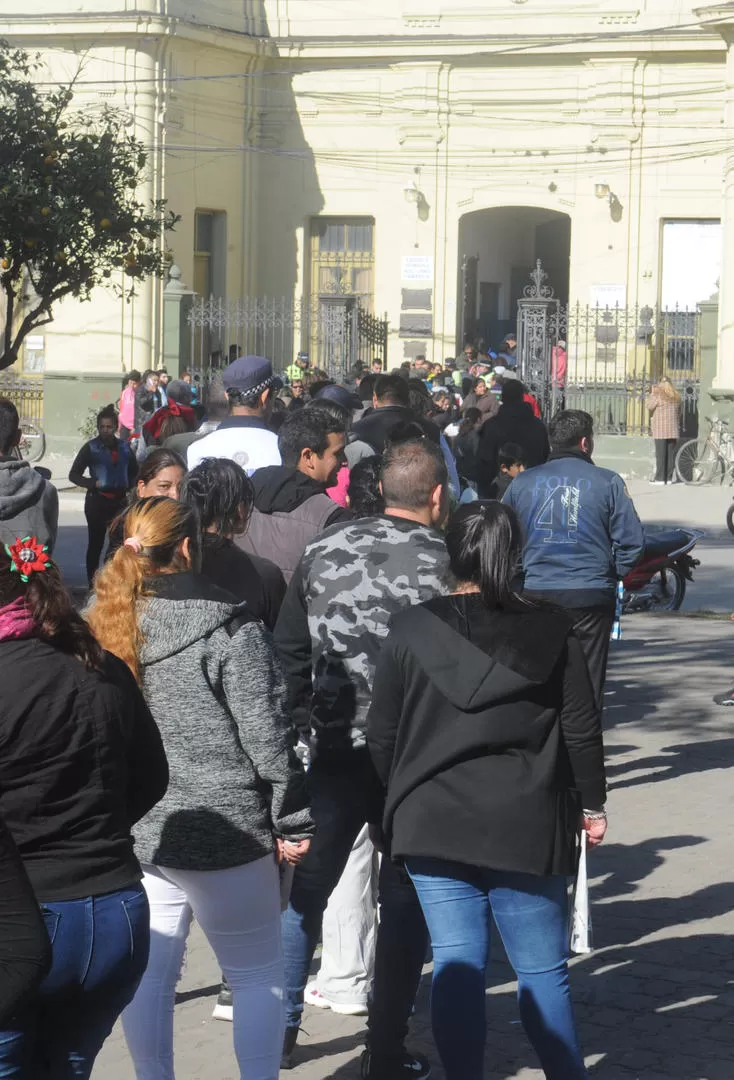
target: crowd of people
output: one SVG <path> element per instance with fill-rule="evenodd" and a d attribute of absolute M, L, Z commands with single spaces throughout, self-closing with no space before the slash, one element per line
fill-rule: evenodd
<path fill-rule="evenodd" d="M 223 973 L 215 1017 L 232 1022 L 235 1056 L 243 1080 L 271 1080 L 298 1063 L 303 1004 L 368 1018 L 361 1073 L 365 1080 L 426 1079 L 431 1063 L 409 1046 L 410 1020 L 429 947 L 433 957 L 432 1019 L 436 1048 L 448 1080 L 482 1080 L 485 1054 L 485 982 L 492 915 L 518 978 L 520 1018 L 548 1079 L 587 1078 L 575 1024 L 568 979 L 568 882 L 575 872 L 581 831 L 593 847 L 606 831 L 602 696 L 617 583 L 640 558 L 643 530 L 620 477 L 593 464 L 593 423 L 584 411 L 561 411 L 545 424 L 517 378 L 461 387 L 450 364 L 432 371 L 419 356 L 410 370 L 361 372 L 352 386 L 312 378 L 301 356 L 282 383 L 264 357 L 239 357 L 225 369 L 208 403 L 192 401 L 184 379 L 168 381 L 164 403 L 150 371 L 122 393 L 134 416 L 100 411 L 97 435 L 76 456 L 71 478 L 87 491 L 89 597 L 82 615 L 71 604 L 54 561 L 49 494 L 42 488 L 17 517 L 0 521 L 0 740 L 0 871 L 6 884 L 0 904 L 0 1073 L 21 1079 L 89 1077 L 97 1053 L 120 1015 L 137 1080 L 174 1080 L 174 995 L 193 918 L 205 933 Z M 12 447 L 18 418 L 0 401 L 0 443 Z M 308 979 L 319 941 L 323 951 L 319 976 Z"/>

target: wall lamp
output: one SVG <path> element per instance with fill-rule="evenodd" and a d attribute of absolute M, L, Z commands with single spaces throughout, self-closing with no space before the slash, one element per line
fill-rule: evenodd
<path fill-rule="evenodd" d="M 611 219 L 615 222 L 621 221 L 623 214 L 623 206 L 617 195 L 611 191 L 610 185 L 603 183 L 596 183 L 594 189 L 595 196 L 599 199 L 607 199 L 609 204 Z"/>
<path fill-rule="evenodd" d="M 426 198 L 419 185 L 421 173 L 421 168 L 417 167 L 413 170 L 415 177 L 412 186 L 404 188 L 404 195 L 406 202 L 411 203 L 416 206 L 418 218 L 423 222 L 427 221 L 430 215 L 430 206 Z"/>

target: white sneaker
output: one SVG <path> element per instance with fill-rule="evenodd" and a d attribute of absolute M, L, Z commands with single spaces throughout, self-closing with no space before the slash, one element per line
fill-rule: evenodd
<path fill-rule="evenodd" d="M 665 481 L 656 480 L 652 480 L 648 482 L 651 485 L 664 485 Z"/>
<path fill-rule="evenodd" d="M 304 994 L 304 1002 L 314 1007 L 322 1009 L 331 1009 L 335 1014 L 350 1016 L 362 1016 L 368 1014 L 368 1007 L 366 1003 L 362 1004 L 352 1004 L 329 1001 L 318 989 L 315 982 L 307 985 Z"/>

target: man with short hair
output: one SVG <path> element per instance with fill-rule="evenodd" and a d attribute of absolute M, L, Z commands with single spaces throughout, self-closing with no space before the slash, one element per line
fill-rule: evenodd
<path fill-rule="evenodd" d="M 384 457 L 382 484 L 386 513 L 334 526 L 309 544 L 289 587 L 274 634 L 286 675 L 293 718 L 300 731 L 311 730 L 312 761 L 309 783 L 312 811 L 318 828 L 307 858 L 296 868 L 289 906 L 282 919 L 286 972 L 286 1033 L 283 1067 L 290 1067 L 302 1014 L 304 990 L 327 902 L 343 871 L 355 839 L 365 823 L 381 819 L 381 794 L 366 747 L 365 724 L 371 696 L 376 661 L 393 613 L 451 591 L 448 557 L 439 527 L 447 516 L 447 471 L 439 447 L 425 438 L 392 446 Z M 370 1007 L 368 1048 L 363 1056 L 362 1075 L 366 1080 L 421 1080 L 429 1075 L 428 1063 L 403 1049 L 427 945 L 427 931 L 412 885 L 406 875 L 384 857 L 380 873 L 381 922 L 378 931 L 373 999 Z"/>
<path fill-rule="evenodd" d="M 372 362 L 371 368 L 371 372 L 376 375 L 381 375 L 383 372 L 383 363 L 381 357 L 375 357 Z"/>
<path fill-rule="evenodd" d="M 480 497 L 489 499 L 499 470 L 498 461 L 498 450 L 506 443 L 511 442 L 519 445 L 523 452 L 523 458 L 528 468 L 539 465 L 546 461 L 549 453 L 548 435 L 544 423 L 534 415 L 530 406 L 524 400 L 525 388 L 518 379 L 506 379 L 503 384 L 501 395 L 501 406 L 497 415 L 490 417 L 482 426 L 479 433 L 478 468 L 478 488 Z"/>
<path fill-rule="evenodd" d="M 278 433 L 278 447 L 283 464 L 258 469 L 252 476 L 255 498 L 254 506 L 246 533 L 237 540 L 238 546 L 250 554 L 269 559 L 279 567 L 288 583 L 291 579 L 307 544 L 326 528 L 343 520 L 351 520 L 351 515 L 328 496 L 325 491 L 334 484 L 344 459 L 346 424 L 323 409 L 308 407 L 287 416 Z"/>
<path fill-rule="evenodd" d="M 593 464 L 593 418 L 587 412 L 571 410 L 558 413 L 550 423 L 551 453 L 547 463 L 516 475 L 502 500 L 516 511 L 525 532 L 523 559 L 526 592 L 567 608 L 585 654 L 598 705 L 601 709 L 610 637 L 615 611 L 617 581 L 625 577 L 640 559 L 644 548 L 644 531 L 622 479 L 614 472 Z"/>
<path fill-rule="evenodd" d="M 256 356 L 243 356 L 234 361 L 222 372 L 222 383 L 228 399 L 230 414 L 213 432 L 189 446 L 187 456 L 189 471 L 208 457 L 224 457 L 235 461 L 250 475 L 260 468 L 281 463 L 277 437 L 265 424 L 270 411 L 273 380 L 272 366 L 269 360 Z"/>
<path fill-rule="evenodd" d="M 352 428 L 353 440 L 369 445 L 372 454 L 381 454 L 397 428 L 404 427 L 408 424 L 417 424 L 426 436 L 434 443 L 439 444 L 439 432 L 436 426 L 418 415 L 410 408 L 410 386 L 401 375 L 392 373 L 379 376 L 374 384 L 372 404 L 374 409 Z M 349 466 L 357 464 L 348 453 Z"/>
<path fill-rule="evenodd" d="M 12 400 L 0 397 L 0 543 L 11 545 L 18 537 L 34 536 L 52 552 L 56 541 L 58 529 L 59 503 L 57 490 L 50 481 L 43 478 L 28 462 L 21 459 L 17 449 L 22 437 L 18 412 Z"/>

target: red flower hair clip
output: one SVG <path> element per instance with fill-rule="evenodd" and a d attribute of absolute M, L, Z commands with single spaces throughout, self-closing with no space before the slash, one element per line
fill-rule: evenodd
<path fill-rule="evenodd" d="M 50 562 L 47 546 L 41 544 L 35 536 L 28 536 L 24 538 L 17 538 L 14 544 L 5 546 L 6 553 L 11 560 L 11 571 L 19 573 L 22 581 L 27 583 L 30 575 L 35 572 L 45 572 Z"/>

